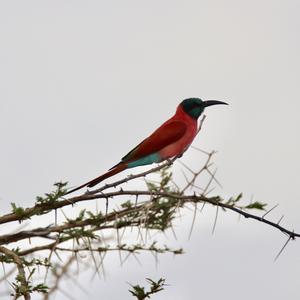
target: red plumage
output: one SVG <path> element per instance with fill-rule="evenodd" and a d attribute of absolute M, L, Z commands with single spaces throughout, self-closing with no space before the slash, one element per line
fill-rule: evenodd
<path fill-rule="evenodd" d="M 66 194 L 68 194 L 78 190 L 86 186 L 88 187 L 92 187 L 103 180 L 120 172 L 127 168 L 127 163 L 130 163 L 146 157 L 149 155 L 157 153 L 162 160 L 182 154 L 186 150 L 193 140 L 197 132 L 197 119 L 194 119 L 183 110 L 180 104 L 174 116 L 164 123 L 148 137 L 121 159 L 121 162 L 114 166 L 109 171 L 98 177 L 82 185 L 67 192 Z"/>
<path fill-rule="evenodd" d="M 122 158 L 121 162 L 130 162 L 139 159 L 148 155 L 159 151 L 165 147 L 175 142 L 181 138 L 185 133 L 187 129 L 187 125 L 183 122 L 178 120 L 174 120 L 173 117 L 163 124 L 147 138 L 138 145 Z"/>

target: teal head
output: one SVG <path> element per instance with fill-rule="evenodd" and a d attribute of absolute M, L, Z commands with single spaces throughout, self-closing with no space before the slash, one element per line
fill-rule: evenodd
<path fill-rule="evenodd" d="M 180 105 L 185 112 L 192 118 L 197 120 L 199 117 L 203 112 L 206 107 L 219 104 L 228 105 L 227 103 L 221 101 L 215 100 L 210 100 L 204 101 L 199 98 L 190 98 L 183 100 L 180 104 Z"/>

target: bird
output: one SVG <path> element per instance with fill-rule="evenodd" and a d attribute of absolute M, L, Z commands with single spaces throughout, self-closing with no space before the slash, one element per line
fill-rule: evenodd
<path fill-rule="evenodd" d="M 206 107 L 217 105 L 229 105 L 225 102 L 216 100 L 208 100 L 204 101 L 199 98 L 189 98 L 182 101 L 178 106 L 174 115 L 164 123 L 149 136 L 129 152 L 115 165 L 105 173 L 81 185 L 66 192 L 65 195 L 72 193 L 85 187 L 91 188 L 106 179 L 127 169 L 161 162 L 176 157 L 180 157 L 185 152 L 192 142 L 197 134 L 198 119 Z"/>

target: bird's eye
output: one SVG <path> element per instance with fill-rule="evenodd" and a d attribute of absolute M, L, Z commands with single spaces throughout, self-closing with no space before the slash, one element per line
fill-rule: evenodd
<path fill-rule="evenodd" d="M 192 103 L 191 108 L 193 109 L 198 107 L 200 106 L 196 103 Z"/>

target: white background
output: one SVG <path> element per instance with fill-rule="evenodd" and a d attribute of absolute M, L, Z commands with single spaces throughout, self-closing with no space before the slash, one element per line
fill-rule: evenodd
<path fill-rule="evenodd" d="M 299 232 L 300 141 L 299 137 L 300 87 L 300 17 L 300 1 L 276 1 L 87 1 L 2 1 L 0 3 L 0 131 L 1 139 L 0 172 L 0 189 L 1 213 L 10 211 L 10 201 L 23 206 L 32 206 L 36 196 L 51 190 L 54 182 L 64 180 L 75 186 L 108 169 L 133 147 L 173 114 L 179 102 L 188 97 L 225 100 L 229 103 L 228 107 L 217 106 L 206 110 L 207 119 L 194 145 L 206 150 L 219 150 L 214 162 L 218 169 L 217 177 L 224 187 L 215 191 L 226 197 L 243 192 L 245 199 L 267 202 L 269 206 L 280 205 L 269 217 L 275 221 L 282 215 L 286 215 L 282 224 Z M 70 282 L 63 288 L 76 299 L 130 299 L 127 282 L 144 284 L 144 277 L 158 278 L 165 277 L 170 285 L 152 299 L 290 299 L 299 299 L 300 258 L 298 241 L 290 243 L 278 261 L 272 261 L 285 241 L 285 235 L 257 222 L 241 219 L 232 213 L 220 213 L 215 234 L 211 234 L 215 211 L 206 209 L 198 219 L 191 240 L 187 239 L 192 217 L 191 213 L 176 223 L 177 241 L 169 233 L 166 242 L 184 247 L 186 254 L 174 258 L 170 255 L 161 256 L 157 269 L 151 255 L 140 256 L 142 267 L 133 258 L 120 268 L 116 257 L 106 258 L 106 280 L 96 278 L 92 281 L 88 272 L 79 277 L 79 283 L 88 290 L 88 296 Z M 191 148 L 184 156 L 183 162 L 196 167 L 200 154 Z M 174 166 L 174 172 L 178 181 L 184 183 L 179 167 Z M 55 299 L 68 299 L 59 293 Z"/>

